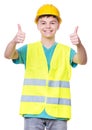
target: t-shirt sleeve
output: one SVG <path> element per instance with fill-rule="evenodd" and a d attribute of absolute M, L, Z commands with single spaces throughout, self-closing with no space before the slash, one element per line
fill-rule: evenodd
<path fill-rule="evenodd" d="M 17 49 L 19 57 L 17 58 L 19 59 L 15 59 L 11 60 L 14 62 L 12 63 L 19 64 L 26 64 L 26 55 L 27 49 L 27 45 L 25 45 Z"/>
<path fill-rule="evenodd" d="M 71 49 L 70 52 L 70 63 L 73 68 L 77 66 L 78 64 L 73 62 L 73 59 L 76 53 L 75 50 Z"/>

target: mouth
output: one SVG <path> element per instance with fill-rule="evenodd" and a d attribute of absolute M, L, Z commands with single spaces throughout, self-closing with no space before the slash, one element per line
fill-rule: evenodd
<path fill-rule="evenodd" d="M 49 33 L 53 32 L 53 30 L 44 30 L 45 33 Z"/>

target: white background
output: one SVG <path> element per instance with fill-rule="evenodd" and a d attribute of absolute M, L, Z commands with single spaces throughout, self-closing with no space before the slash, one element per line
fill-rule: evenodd
<path fill-rule="evenodd" d="M 15 35 L 17 31 L 17 23 L 21 24 L 22 28 L 22 29 L 26 34 L 26 38 L 24 44 L 31 42 L 33 42 L 40 39 L 40 36 L 38 31 L 37 30 L 35 22 L 34 24 L 34 20 L 36 13 L 37 9 L 43 4 L 47 3 L 51 3 L 58 7 L 61 13 L 61 16 L 63 20 L 60 29 L 57 33 L 56 40 L 68 45 L 75 49 L 77 48 L 71 44 L 69 37 L 69 36 L 72 32 L 73 34 L 74 28 L 78 25 L 79 27 L 78 34 L 81 39 L 82 42 L 86 49 L 88 57 L 88 61 L 86 65 L 84 66 L 80 65 L 75 69 L 73 69 L 73 72 L 71 82 L 72 105 L 72 118 L 68 123 L 68 130 L 91 130 L 92 128 L 92 88 L 91 90 L 92 84 L 92 77 L 91 75 L 92 71 L 91 67 L 92 63 L 91 61 L 92 49 L 92 11 L 91 0 L 31 0 L 0 0 L 0 130 L 9 130 L 23 130 L 23 126 L 24 124 L 23 119 L 19 114 L 19 106 L 22 86 L 24 73 L 24 66 L 22 65 L 17 65 L 13 64 L 11 60 L 8 60 L 4 58 L 4 52 L 6 47 L 8 43 Z M 23 45 L 21 45 L 16 46 L 19 47 Z"/>

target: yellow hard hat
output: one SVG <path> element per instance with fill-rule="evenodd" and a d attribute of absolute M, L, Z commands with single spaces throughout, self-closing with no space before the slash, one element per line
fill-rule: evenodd
<path fill-rule="evenodd" d="M 60 17 L 60 12 L 59 11 L 54 5 L 50 4 L 45 4 L 39 8 L 36 15 L 35 19 L 35 23 L 39 22 L 38 21 L 38 18 L 43 15 L 51 15 L 56 16 L 60 24 L 62 20 Z"/>

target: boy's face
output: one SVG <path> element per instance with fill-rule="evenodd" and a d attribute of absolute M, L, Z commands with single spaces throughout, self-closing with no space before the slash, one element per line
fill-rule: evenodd
<path fill-rule="evenodd" d="M 60 25 L 56 17 L 50 16 L 43 16 L 39 18 L 38 21 L 37 25 L 38 29 L 40 32 L 42 37 L 47 38 L 54 38 L 55 36 L 56 31 L 59 29 L 59 25 Z"/>

